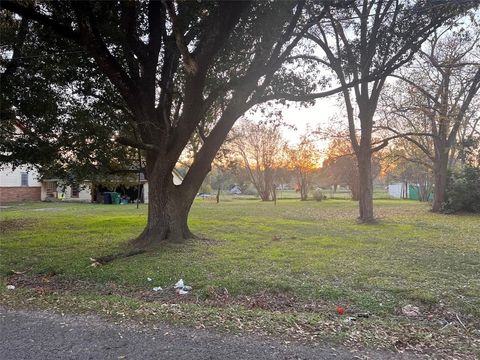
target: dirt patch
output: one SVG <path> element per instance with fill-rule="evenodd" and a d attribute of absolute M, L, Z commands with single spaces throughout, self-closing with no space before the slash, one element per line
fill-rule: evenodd
<path fill-rule="evenodd" d="M 266 291 L 251 295 L 230 296 L 226 289 L 210 287 L 207 290 L 207 296 L 204 302 L 212 306 L 239 305 L 251 309 L 259 309 L 271 311 L 288 312 L 296 311 L 309 312 L 322 312 L 331 311 L 331 304 L 324 301 L 317 300 L 313 301 L 308 301 L 300 299 L 287 293 Z"/>
<path fill-rule="evenodd" d="M 46 294 L 61 291 L 70 291 L 74 290 L 77 291 L 91 289 L 91 287 L 88 282 L 80 281 L 69 281 L 64 279 L 60 279 L 55 273 L 51 273 L 44 275 L 30 275 L 19 272 L 15 274 L 8 276 L 7 283 L 13 285 L 17 288 L 24 288 L 33 290 L 38 294 Z"/>
<path fill-rule="evenodd" d="M 205 290 L 196 293 L 195 289 L 190 295 L 179 295 L 172 285 L 156 292 L 149 289 L 120 285 L 113 283 L 100 284 L 92 282 L 66 279 L 54 273 L 43 275 L 31 275 L 19 272 L 8 276 L 7 283 L 19 288 L 33 289 L 39 295 L 57 292 L 93 292 L 100 295 L 114 295 L 127 296 L 149 302 L 160 302 L 168 304 L 189 303 L 199 303 L 210 306 L 219 307 L 234 305 L 240 305 L 250 309 L 258 309 L 287 312 L 292 311 L 301 311 L 314 312 L 331 310 L 331 306 L 325 302 L 317 301 L 305 301 L 284 293 L 263 292 L 249 296 L 244 295 L 234 296 L 230 295 L 227 289 L 223 288 L 209 287 Z"/>
<path fill-rule="evenodd" d="M 0 234 L 5 234 L 18 231 L 21 230 L 31 227 L 37 222 L 31 219 L 12 219 L 10 220 L 4 220 L 0 221 Z"/>
<path fill-rule="evenodd" d="M 33 290 L 40 295 L 56 293 L 66 293 L 91 292 L 100 295 L 114 295 L 131 296 L 139 291 L 138 289 L 118 285 L 114 283 L 107 283 L 103 284 L 89 281 L 79 280 L 72 280 L 64 278 L 52 272 L 44 275 L 31 275 L 27 273 L 18 272 L 7 277 L 7 283 L 13 285 L 17 288 L 21 288 Z"/>
<path fill-rule="evenodd" d="M 33 290 L 39 295 L 44 295 L 63 292 L 67 293 L 90 292 L 100 295 L 115 295 L 133 298 L 148 302 L 159 302 L 165 304 L 197 304 L 215 307 L 240 306 L 250 309 L 258 309 L 281 313 L 298 312 L 336 314 L 332 303 L 321 299 L 309 300 L 299 298 L 287 293 L 266 291 L 251 295 L 241 295 L 233 296 L 224 288 L 210 287 L 192 292 L 187 295 L 179 295 L 173 285 L 164 288 L 160 291 L 153 291 L 144 287 L 125 286 L 113 283 L 102 284 L 93 282 L 66 279 L 53 273 L 45 275 L 31 275 L 23 273 L 17 273 L 7 277 L 7 284 L 13 285 L 17 288 L 24 288 Z M 459 322 L 460 315 L 469 328 L 480 328 L 480 322 L 471 315 L 459 314 L 446 307 L 422 304 L 421 309 L 421 314 L 414 319 L 431 323 L 440 323 L 445 325 Z M 355 316 L 362 313 L 363 309 L 357 309 L 350 306 L 346 315 Z M 405 318 L 401 313 L 400 308 L 394 316 L 401 318 Z"/>

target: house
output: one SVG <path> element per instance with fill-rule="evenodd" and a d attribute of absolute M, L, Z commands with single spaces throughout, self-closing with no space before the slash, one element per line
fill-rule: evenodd
<path fill-rule="evenodd" d="M 235 185 L 230 189 L 230 193 L 233 194 L 238 195 L 242 194 L 242 192 L 240 186 L 236 185 Z"/>
<path fill-rule="evenodd" d="M 41 201 L 42 184 L 36 171 L 28 169 L 26 166 L 21 166 L 14 169 L 10 168 L 4 168 L 0 169 L 0 204 L 11 202 L 34 201 Z"/>
<path fill-rule="evenodd" d="M 58 192 L 56 197 L 66 201 L 73 201 L 90 202 L 103 203 L 103 198 L 102 194 L 105 192 L 109 192 L 112 190 L 99 183 L 94 184 L 89 181 L 85 181 L 78 186 L 67 186 L 63 192 Z M 138 194 L 138 189 L 140 186 L 140 202 L 148 203 L 149 197 L 149 184 L 143 173 L 141 173 L 139 181 L 134 183 L 118 186 L 116 190 L 121 195 L 126 195 L 131 199 L 136 199 Z M 179 185 L 182 183 L 183 179 L 182 175 L 175 169 L 172 172 L 174 185 Z M 44 180 L 44 183 L 50 184 L 45 186 L 46 189 L 55 189 L 55 180 Z"/>
<path fill-rule="evenodd" d="M 87 182 L 82 183 L 81 186 L 75 185 L 64 185 L 59 179 L 41 179 L 37 171 L 26 166 L 20 166 L 14 169 L 5 167 L 0 170 L 0 203 L 4 203 L 30 201 L 46 201 L 59 199 L 69 201 L 91 202 L 91 184 Z"/>
<path fill-rule="evenodd" d="M 68 185 L 59 179 L 40 179 L 39 175 L 35 170 L 31 170 L 24 166 L 15 169 L 9 168 L 4 168 L 0 170 L 0 204 L 12 202 L 31 201 L 51 201 L 60 200 L 72 202 L 99 202 L 98 195 L 94 192 L 100 190 L 107 191 L 106 187 L 102 189 L 101 184 L 94 184 L 90 181 L 84 181 L 80 184 Z M 141 174 L 140 181 L 141 197 L 144 203 L 148 203 L 148 192 L 149 194 L 148 180 Z M 173 181 L 175 185 L 180 185 L 184 179 L 175 168 L 172 173 L 173 177 Z M 136 183 L 134 186 L 130 186 L 130 190 L 137 194 L 138 185 Z M 124 186 L 123 189 L 128 189 Z"/>
<path fill-rule="evenodd" d="M 92 185 L 90 181 L 85 181 L 80 184 L 65 185 L 62 180 L 58 179 L 43 179 L 42 184 L 41 201 L 45 201 L 62 200 L 72 202 L 92 202 Z"/>

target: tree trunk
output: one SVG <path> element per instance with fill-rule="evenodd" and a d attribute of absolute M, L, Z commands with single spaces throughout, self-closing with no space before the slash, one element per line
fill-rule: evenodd
<path fill-rule="evenodd" d="M 260 192 L 259 191 L 259 195 L 262 201 L 270 201 L 270 189 L 266 190 L 264 190 Z"/>
<path fill-rule="evenodd" d="M 190 209 L 198 189 L 191 189 L 187 190 L 179 186 L 173 184 L 172 168 L 155 162 L 153 166 L 149 166 L 147 159 L 147 171 L 149 188 L 147 225 L 141 235 L 133 241 L 134 245 L 140 247 L 147 247 L 162 241 L 177 242 L 182 242 L 187 239 L 195 237 L 190 231 L 187 222 Z"/>
<path fill-rule="evenodd" d="M 260 195 L 262 201 L 270 201 L 270 199 L 274 197 L 272 197 L 273 193 L 272 188 L 272 178 L 271 169 L 267 168 L 263 171 L 263 191 Z"/>
<path fill-rule="evenodd" d="M 371 223 L 375 221 L 373 211 L 373 189 L 372 166 L 371 152 L 370 149 L 364 149 L 360 148 L 357 156 L 358 164 L 359 184 L 358 182 L 359 190 L 359 213 L 360 211 L 359 221 L 365 223 Z"/>
<path fill-rule="evenodd" d="M 301 200 L 304 201 L 308 200 L 308 193 L 307 188 L 305 184 L 302 184 L 301 189 Z"/>
<path fill-rule="evenodd" d="M 352 199 L 354 201 L 358 201 L 360 200 L 359 191 L 359 185 L 357 184 L 353 184 L 350 188 Z"/>
<path fill-rule="evenodd" d="M 350 189 L 353 202 L 354 201 L 359 201 L 359 178 L 357 173 L 356 176 L 350 179 L 349 178 L 348 188 Z M 358 169 L 358 164 L 357 167 Z"/>
<path fill-rule="evenodd" d="M 434 169 L 435 184 L 434 191 L 434 197 L 432 207 L 432 212 L 440 212 L 445 201 L 445 196 L 448 174 L 448 153 L 445 151 L 438 151 L 438 156 L 435 160 Z"/>
<path fill-rule="evenodd" d="M 308 198 L 308 183 L 306 177 L 306 175 L 302 174 L 300 174 L 301 178 L 301 199 L 302 201 L 306 201 Z"/>

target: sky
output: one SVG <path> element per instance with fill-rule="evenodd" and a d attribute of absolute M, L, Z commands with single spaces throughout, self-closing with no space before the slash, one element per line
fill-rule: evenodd
<path fill-rule="evenodd" d="M 270 108 L 270 111 L 279 110 L 282 112 L 282 120 L 286 125 L 280 128 L 284 139 L 292 146 L 296 145 L 299 141 L 300 137 L 308 131 L 312 131 L 317 129 L 326 130 L 329 128 L 341 128 L 346 129 L 347 124 L 342 122 L 341 116 L 342 112 L 341 104 L 343 103 L 343 97 L 337 94 L 324 98 L 316 99 L 315 104 L 308 107 L 300 106 L 295 102 L 289 102 L 288 106 L 274 105 Z M 321 154 L 322 162 L 324 158 L 330 141 L 319 136 L 313 136 L 312 138 Z M 255 108 L 245 114 L 244 118 L 257 122 L 265 120 L 265 116 L 260 110 L 260 108 Z"/>
<path fill-rule="evenodd" d="M 295 126 L 298 130 L 294 131 L 288 128 L 283 129 L 283 133 L 286 139 L 291 143 L 295 143 L 301 135 L 303 135 L 307 129 L 315 129 L 319 127 L 324 128 L 328 127 L 331 123 L 331 119 L 335 116 L 339 114 L 340 110 L 338 104 L 338 99 L 335 95 L 327 98 L 317 99 L 315 105 L 307 108 L 300 108 L 294 105 L 288 108 L 283 110 L 284 121 L 290 125 Z"/>

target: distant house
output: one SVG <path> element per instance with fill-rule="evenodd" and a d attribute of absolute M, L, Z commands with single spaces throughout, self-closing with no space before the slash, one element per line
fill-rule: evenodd
<path fill-rule="evenodd" d="M 42 201 L 57 200 L 61 200 L 73 202 L 92 202 L 92 185 L 90 181 L 84 181 L 80 184 L 76 184 L 66 185 L 62 180 L 56 179 L 42 179 L 42 192 L 41 199 Z"/>
<path fill-rule="evenodd" d="M 28 201 L 45 201 L 59 199 L 69 201 L 76 201 L 91 202 L 91 183 L 85 182 L 80 185 L 68 185 L 64 186 L 60 180 L 56 179 L 40 179 L 38 172 L 25 166 L 20 166 L 14 169 L 10 167 L 5 167 L 0 170 L 0 203 L 4 203 Z"/>
<path fill-rule="evenodd" d="M 4 168 L 0 169 L 0 204 L 11 202 L 33 201 L 37 201 L 41 200 L 42 184 L 38 177 L 38 173 L 34 171 L 30 170 L 26 167 L 22 166 L 23 167 L 18 167 L 14 170 L 10 168 Z"/>
<path fill-rule="evenodd" d="M 90 181 L 84 181 L 79 184 L 68 185 L 59 179 L 41 179 L 38 173 L 34 170 L 30 170 L 26 167 L 22 166 L 15 169 L 9 168 L 4 168 L 0 170 L 0 204 L 13 202 L 32 201 L 47 201 L 60 200 L 72 202 L 93 202 L 97 200 L 94 191 L 100 184 L 95 185 Z M 149 192 L 148 181 L 141 173 L 140 183 L 143 202 L 148 203 L 148 196 Z M 174 185 L 180 185 L 184 179 L 176 169 L 172 172 L 173 178 Z"/>
<path fill-rule="evenodd" d="M 242 194 L 242 192 L 239 186 L 237 185 L 234 186 L 230 189 L 230 193 L 233 194 L 238 195 Z"/>

